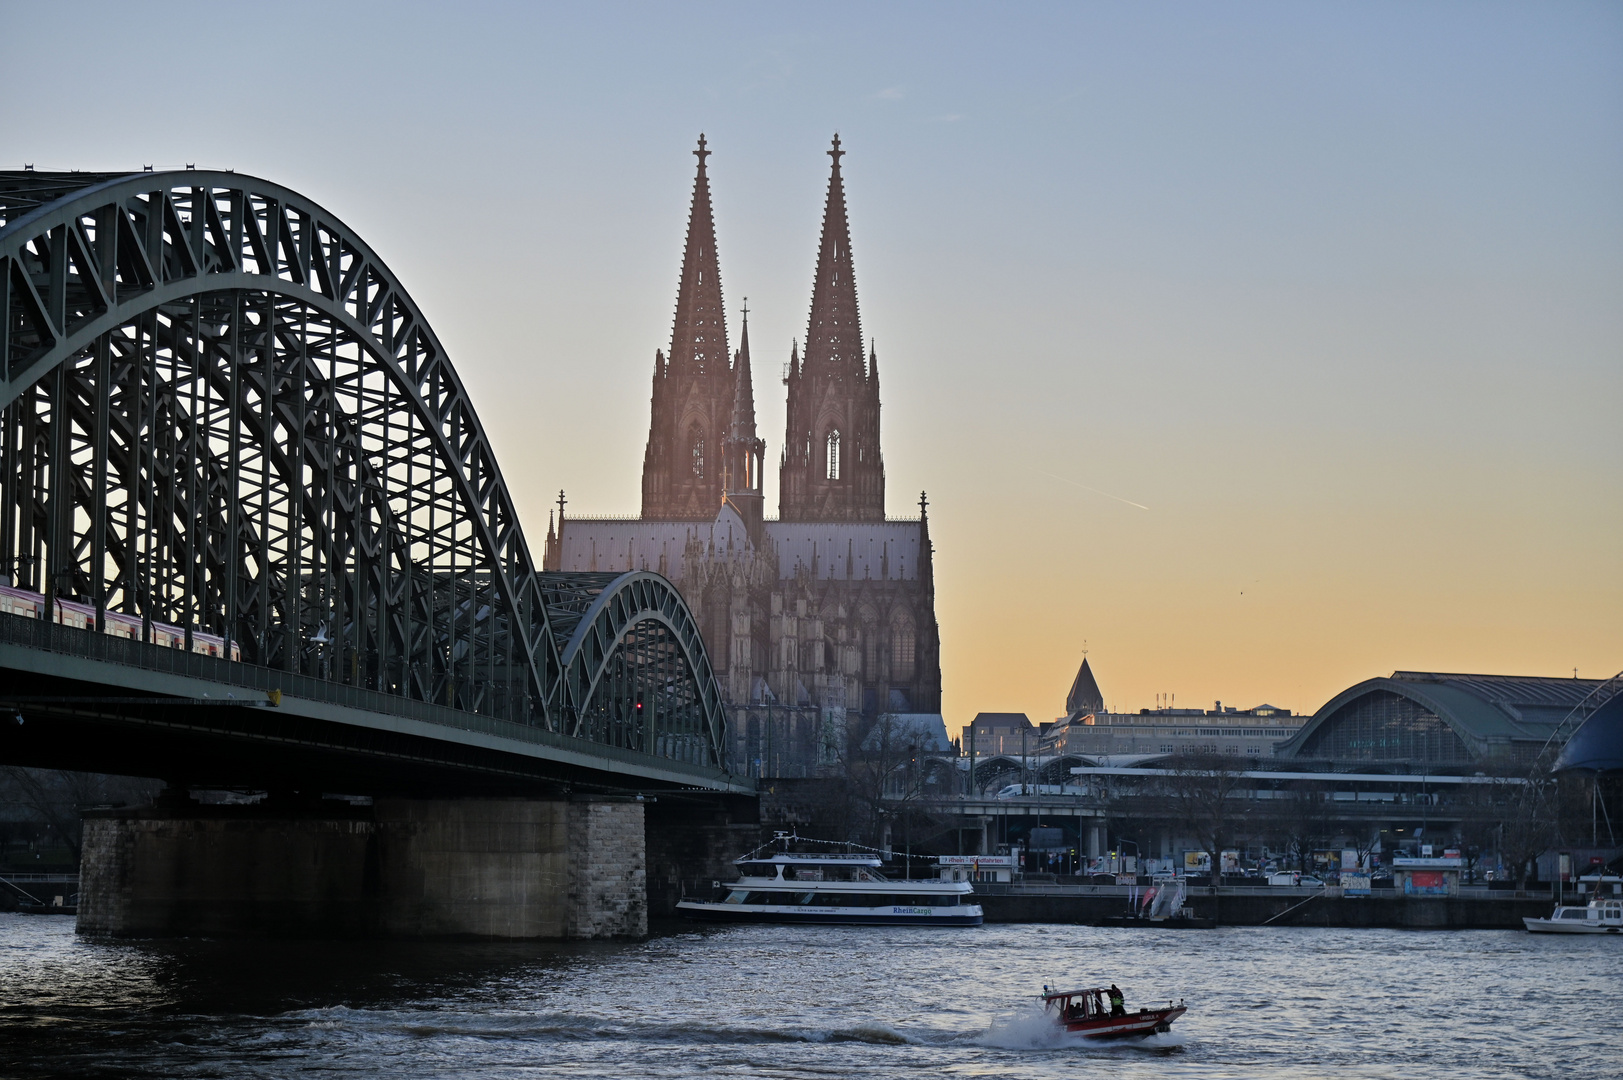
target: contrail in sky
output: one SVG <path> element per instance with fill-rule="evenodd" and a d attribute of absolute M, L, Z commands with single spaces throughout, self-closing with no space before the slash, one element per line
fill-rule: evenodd
<path fill-rule="evenodd" d="M 1148 511 L 1148 507 L 1134 501 L 1117 496 L 1044 470 L 1037 470 L 1043 474 L 1070 484 L 1099 495 Z"/>

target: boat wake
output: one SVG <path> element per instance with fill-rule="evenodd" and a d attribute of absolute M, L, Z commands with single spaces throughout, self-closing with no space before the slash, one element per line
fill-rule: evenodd
<path fill-rule="evenodd" d="M 910 1045 L 933 1041 L 913 1036 L 888 1025 L 873 1023 L 837 1028 L 784 1029 L 765 1026 L 633 1022 L 559 1013 L 515 1013 L 484 1015 L 382 1011 L 339 1007 L 285 1014 L 283 1018 L 309 1030 L 342 1031 L 380 1036 L 403 1036 L 416 1039 L 455 1039 L 554 1042 L 614 1041 L 677 1044 L 852 1043 L 878 1045 Z"/>
<path fill-rule="evenodd" d="M 382 1039 L 564 1043 L 617 1042 L 652 1045 L 866 1044 L 876 1046 L 971 1046 L 1014 1051 L 1085 1051 L 1096 1054 L 1178 1050 L 1186 1044 L 1181 1034 L 1161 1033 L 1138 1039 L 1100 1042 L 1062 1031 L 1039 1005 L 1031 1005 L 1000 1019 L 981 1031 L 910 1030 L 877 1021 L 839 1027 L 794 1027 L 752 1022 L 712 1024 L 688 1022 L 664 1023 L 570 1013 L 513 1011 L 473 1014 L 455 1010 L 378 1010 L 336 1007 L 283 1014 L 281 1028 L 294 1027 L 341 1036 Z"/>

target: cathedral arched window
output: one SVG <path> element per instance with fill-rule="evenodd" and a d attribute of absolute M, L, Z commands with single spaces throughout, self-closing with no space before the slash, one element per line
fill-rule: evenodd
<path fill-rule="evenodd" d="M 827 478 L 831 480 L 839 480 L 841 476 L 840 445 L 840 432 L 835 429 L 830 431 L 827 437 Z"/>
<path fill-rule="evenodd" d="M 891 678 L 898 680 L 907 680 L 913 677 L 916 651 L 914 629 L 911 620 L 904 616 L 894 619 L 891 625 Z"/>
<path fill-rule="evenodd" d="M 705 440 L 703 430 L 696 421 L 690 428 L 689 438 L 691 450 L 691 466 L 693 474 L 702 479 L 705 475 Z"/>
<path fill-rule="evenodd" d="M 863 662 L 863 670 L 867 678 L 871 679 L 877 677 L 879 654 L 878 648 L 879 638 L 876 613 L 870 608 L 865 606 L 857 611 L 860 628 L 858 640 Z"/>

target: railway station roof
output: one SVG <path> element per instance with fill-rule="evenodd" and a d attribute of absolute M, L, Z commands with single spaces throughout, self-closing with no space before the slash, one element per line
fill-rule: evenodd
<path fill-rule="evenodd" d="M 1396 671 L 1389 677 L 1366 680 L 1341 692 L 1319 709 L 1293 737 L 1278 744 L 1277 757 L 1382 765 L 1400 771 L 1472 768 L 1488 765 L 1508 766 L 1531 763 L 1573 711 L 1602 683 L 1598 680 L 1544 677 Z"/>

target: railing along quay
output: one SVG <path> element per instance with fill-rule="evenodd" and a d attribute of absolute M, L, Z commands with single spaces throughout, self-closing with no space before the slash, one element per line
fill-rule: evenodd
<path fill-rule="evenodd" d="M 973 886 L 975 895 L 988 896 L 1036 897 L 1129 897 L 1135 888 L 1140 898 L 1151 885 L 1097 884 L 1030 882 L 998 883 L 975 882 Z M 1366 896 L 1373 898 L 1402 898 L 1405 894 L 1395 888 L 1373 888 L 1364 893 L 1347 894 L 1341 886 L 1306 887 L 1296 886 L 1224 886 L 1219 887 L 1218 897 L 1246 897 L 1306 898 L 1313 896 L 1356 899 Z M 1471 900 L 1546 899 L 1548 891 L 1491 890 L 1483 886 L 1461 886 L 1459 890 L 1445 898 Z M 1187 887 L 1190 899 L 1212 896 L 1212 886 L 1195 885 Z M 1416 899 L 1439 899 L 1435 895 Z"/>

